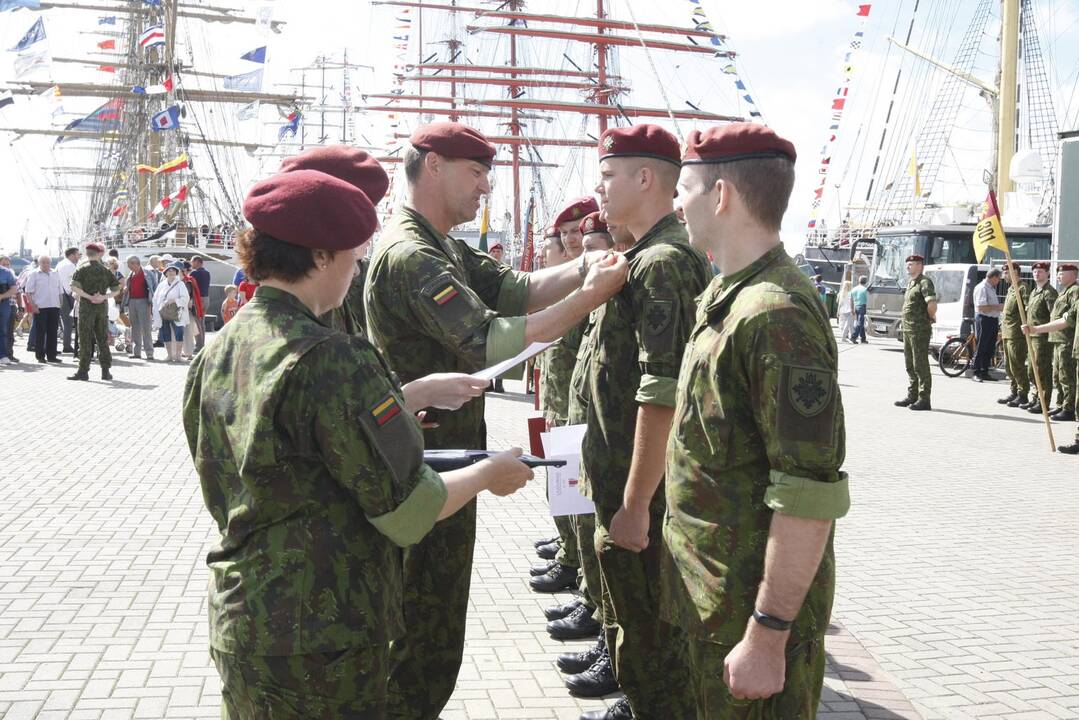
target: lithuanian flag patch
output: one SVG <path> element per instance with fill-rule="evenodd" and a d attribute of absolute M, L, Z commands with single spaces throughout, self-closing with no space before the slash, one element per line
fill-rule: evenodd
<path fill-rule="evenodd" d="M 401 409 L 399 404 L 394 396 L 390 395 L 371 409 L 371 414 L 377 425 L 381 427 L 385 425 L 400 413 Z"/>
<path fill-rule="evenodd" d="M 450 284 L 435 294 L 432 298 L 437 305 L 441 306 L 446 304 L 458 295 L 458 292 L 453 284 Z"/>

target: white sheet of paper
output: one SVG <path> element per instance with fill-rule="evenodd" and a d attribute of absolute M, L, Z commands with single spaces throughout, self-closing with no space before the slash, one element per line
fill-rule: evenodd
<path fill-rule="evenodd" d="M 587 427 L 584 423 L 575 425 L 559 426 L 550 428 L 547 434 L 551 440 L 544 442 L 544 451 L 546 455 L 551 456 L 575 455 L 580 456 L 582 452 L 582 446 Z"/>
<path fill-rule="evenodd" d="M 548 467 L 548 493 L 551 516 L 573 515 L 594 513 L 595 509 L 593 502 L 580 493 L 579 484 L 582 441 L 586 430 L 586 425 L 570 425 L 550 428 L 549 432 L 541 435 L 545 456 L 554 459 L 566 460 L 567 464 L 561 468 Z"/>
<path fill-rule="evenodd" d="M 492 380 L 525 361 L 535 356 L 554 343 L 533 343 L 516 356 L 512 358 L 477 372 L 471 375 L 479 379 Z"/>

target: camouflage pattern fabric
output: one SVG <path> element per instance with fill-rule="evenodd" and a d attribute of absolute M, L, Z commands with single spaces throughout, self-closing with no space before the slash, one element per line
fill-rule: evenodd
<path fill-rule="evenodd" d="M 87 374 L 95 345 L 97 349 L 98 363 L 103 371 L 111 367 L 111 353 L 108 343 L 108 303 L 95 304 L 84 298 L 79 298 L 77 331 L 79 351 L 78 356 L 78 372 Z M 98 260 L 91 260 L 79 265 L 72 276 L 71 287 L 80 289 L 89 295 L 115 293 L 119 288 L 119 283 L 114 272 Z"/>
<path fill-rule="evenodd" d="M 433 526 L 446 496 L 439 476 L 422 463 L 422 432 L 416 419 L 405 410 L 400 387 L 376 349 L 363 338 L 348 337 L 323 325 L 298 299 L 286 292 L 263 285 L 244 309 L 244 322 L 229 323 L 192 363 L 184 392 L 183 423 L 207 507 L 222 536 L 206 557 L 211 573 L 209 604 L 210 642 L 213 649 L 249 660 L 264 656 L 298 656 L 386 646 L 404 632 L 401 546 L 413 542 Z M 401 518 L 426 492 L 442 493 L 422 511 Z"/>
<path fill-rule="evenodd" d="M 659 524 L 664 507 L 662 482 L 650 505 L 655 538 L 645 552 L 638 554 L 613 546 L 606 538 L 611 518 L 621 506 L 632 457 L 638 409 L 642 403 L 672 406 L 683 349 L 693 323 L 696 296 L 706 287 L 711 275 L 706 257 L 689 245 L 685 230 L 673 213 L 662 218 L 625 255 L 629 265 L 628 279 L 622 290 L 596 311 L 584 371 L 588 401 L 584 411 L 588 426 L 583 443 L 581 487 L 596 503 L 595 545 L 602 584 L 603 618 L 617 677 L 637 718 L 680 718 L 688 694 L 675 692 L 671 683 L 685 682 L 685 657 L 675 629 L 657 619 L 658 604 L 652 595 L 659 584 Z"/>
<path fill-rule="evenodd" d="M 581 594 L 586 606 L 592 610 L 592 617 L 599 622 L 603 623 L 600 570 L 595 550 L 595 520 L 593 514 L 573 516 L 581 571 L 579 577 Z M 587 388 L 587 369 L 591 349 L 596 312 L 594 310 L 585 322 L 568 389 L 568 416 L 569 424 L 583 424 L 587 422 L 588 393 Z"/>
<path fill-rule="evenodd" d="M 1076 338 L 1076 329 L 1074 323 L 1063 330 L 1055 331 L 1049 334 L 1049 341 L 1053 347 L 1053 369 L 1055 381 L 1058 388 L 1058 405 L 1065 409 L 1074 409 L 1076 405 L 1076 358 L 1073 348 Z M 1051 312 L 1050 321 L 1068 318 L 1069 313 L 1079 300 L 1079 283 L 1074 283 L 1059 293 Z"/>
<path fill-rule="evenodd" d="M 726 658 L 734 646 L 715 643 L 698 638 L 689 638 L 688 652 L 694 671 L 691 681 L 699 720 L 811 720 L 817 716 L 826 666 L 825 637 L 822 633 L 788 647 L 786 655 L 786 669 L 784 689 L 781 693 L 763 700 L 752 701 L 733 699 L 723 679 L 722 669 Z"/>
<path fill-rule="evenodd" d="M 405 383 L 435 372 L 474 372 L 484 367 L 488 330 L 500 315 L 523 316 L 527 294 L 507 294 L 506 283 L 527 286 L 527 278 L 458 240 L 441 234 L 415 210 L 404 206 L 388 222 L 374 250 L 364 291 L 369 335 L 384 352 L 391 366 Z M 435 720 L 453 692 L 463 656 L 465 627 L 476 526 L 475 501 L 439 524 L 423 541 L 406 552 L 404 614 L 408 633 L 393 644 L 390 660 L 389 717 L 411 720 Z M 477 398 L 453 413 L 438 413 L 439 428 L 425 431 L 426 447 L 435 448 L 486 449 L 483 398 Z"/>
<path fill-rule="evenodd" d="M 222 720 L 381 720 L 385 719 L 387 644 L 369 647 L 359 646 L 338 652 L 301 655 L 245 657 L 211 649 L 211 654 L 222 681 Z"/>
<path fill-rule="evenodd" d="M 912 401 L 916 400 L 929 401 L 931 396 L 932 378 L 929 361 L 929 347 L 932 330 L 932 325 L 928 311 L 928 304 L 937 299 L 933 282 L 923 274 L 910 280 L 904 299 L 901 324 L 903 335 L 905 366 L 908 377 L 907 399 Z"/>
<path fill-rule="evenodd" d="M 1004 341 L 1006 368 L 1009 377 L 1011 393 L 1026 397 L 1029 393 L 1030 379 L 1027 363 L 1028 357 L 1026 338 L 1022 331 L 1022 322 L 1019 310 L 1020 302 L 1025 310 L 1029 302 L 1030 290 L 1022 281 L 1017 289 L 1014 285 L 1010 287 L 1005 299 L 1001 320 L 1001 335 Z"/>
<path fill-rule="evenodd" d="M 366 315 L 364 301 L 364 287 L 369 264 L 368 258 L 363 258 L 358 263 L 358 271 L 351 284 L 341 306 L 323 315 L 320 319 L 323 323 L 347 335 L 360 336 L 366 337 Z"/>
<path fill-rule="evenodd" d="M 1032 386 L 1036 387 L 1034 378 L 1036 373 L 1040 381 L 1043 392 L 1047 394 L 1046 401 L 1051 403 L 1054 384 L 1053 371 L 1053 348 L 1045 334 L 1030 335 L 1031 346 L 1034 352 L 1028 360 L 1028 369 Z M 1027 307 L 1028 321 L 1032 326 L 1049 323 L 1053 307 L 1059 294 L 1049 282 L 1041 287 L 1035 287 L 1031 292 Z"/>
<path fill-rule="evenodd" d="M 849 508 L 848 480 L 840 468 L 845 456 L 844 414 L 837 377 L 837 346 L 815 288 L 779 246 L 737 273 L 715 279 L 700 299 L 696 325 L 686 351 L 679 380 L 678 399 L 667 454 L 666 481 L 667 514 L 663 536 L 668 551 L 663 560 L 662 617 L 694 637 L 732 647 L 742 639 L 763 577 L 766 546 L 774 510 L 793 516 L 836 519 Z M 797 644 L 824 633 L 829 623 L 835 584 L 834 552 L 830 538 L 818 570 L 792 628 L 790 643 Z M 722 666 L 693 671 L 722 673 Z"/>

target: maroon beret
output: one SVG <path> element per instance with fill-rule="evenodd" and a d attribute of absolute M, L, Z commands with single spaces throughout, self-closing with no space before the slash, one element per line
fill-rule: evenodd
<path fill-rule="evenodd" d="M 1042 270 L 1049 271 L 1051 265 L 1047 262 L 1036 262 L 1031 265 L 1032 270 L 1036 270 L 1038 269 Z"/>
<path fill-rule="evenodd" d="M 365 193 L 341 179 L 313 170 L 297 170 L 277 174 L 258 183 L 251 188 L 244 202 L 243 215 L 256 229 L 284 242 L 313 249 L 334 250 L 348 250 L 357 247 L 370 239 L 378 225 L 377 214 L 372 203 Z"/>
<path fill-rule="evenodd" d="M 572 221 L 578 222 L 584 217 L 589 214 L 599 210 L 598 203 L 594 197 L 590 196 L 585 196 L 573 200 L 562 209 L 553 222 L 554 226 L 559 226 L 564 223 Z"/>
<path fill-rule="evenodd" d="M 102 243 L 96 242 L 91 242 L 87 243 L 85 247 L 87 251 L 94 251 L 100 253 L 105 253 L 105 247 Z"/>
<path fill-rule="evenodd" d="M 550 237 L 560 237 L 560 232 L 557 225 L 552 225 L 547 228 L 544 235 L 545 238 Z"/>
<path fill-rule="evenodd" d="M 905 259 L 905 262 L 913 262 L 924 263 L 924 257 L 916 254 L 912 254 Z"/>
<path fill-rule="evenodd" d="M 748 159 L 785 157 L 794 162 L 797 156 L 793 144 L 780 136 L 766 126 L 754 123 L 733 123 L 727 125 L 715 126 L 704 131 L 693 130 L 687 138 L 685 152 L 682 159 L 683 164 L 721 163 Z"/>
<path fill-rule="evenodd" d="M 450 159 L 467 159 L 476 161 L 490 167 L 497 150 L 483 134 L 471 127 L 457 122 L 440 122 L 425 125 L 418 128 L 411 134 L 410 143 L 417 149 L 436 153 Z"/>
<path fill-rule="evenodd" d="M 286 159 L 281 164 L 279 172 L 289 172 L 299 170 L 315 170 L 340 179 L 362 190 L 375 206 L 383 199 L 389 187 L 389 177 L 377 160 L 365 151 L 343 145 L 336 145 L 315 148 Z"/>
<path fill-rule="evenodd" d="M 504 250 L 504 248 L 502 244 L 498 243 L 496 243 L 489 248 L 489 252 L 493 252 L 496 249 Z"/>
<path fill-rule="evenodd" d="M 681 153 L 677 138 L 662 127 L 652 124 L 643 124 L 622 128 L 614 128 L 606 130 L 599 139 L 599 160 L 614 157 L 648 157 L 667 161 L 677 165 L 681 162 Z"/>
<path fill-rule="evenodd" d="M 1063 264 L 1058 264 L 1058 271 L 1077 271 L 1077 266 L 1074 264 L 1067 263 Z"/>
<path fill-rule="evenodd" d="M 610 233 L 606 223 L 601 217 L 600 211 L 592 212 L 582 220 L 579 228 L 582 234 L 597 233 Z"/>

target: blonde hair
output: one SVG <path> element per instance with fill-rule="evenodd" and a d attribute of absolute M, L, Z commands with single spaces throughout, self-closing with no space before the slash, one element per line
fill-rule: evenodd
<path fill-rule="evenodd" d="M 231 294 L 235 294 L 239 291 L 236 285 L 228 284 L 230 285 L 226 285 L 224 289 L 226 296 L 229 296 L 231 292 Z"/>

